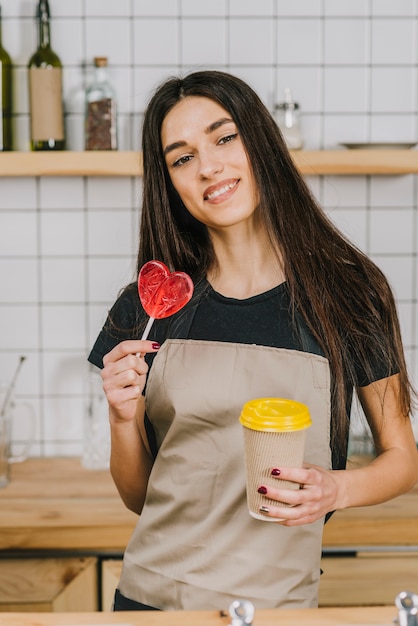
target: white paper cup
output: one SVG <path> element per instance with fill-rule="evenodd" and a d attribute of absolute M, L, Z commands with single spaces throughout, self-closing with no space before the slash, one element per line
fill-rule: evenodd
<path fill-rule="evenodd" d="M 282 480 L 271 476 L 271 470 L 275 467 L 302 467 L 304 458 L 306 430 L 312 423 L 307 405 L 292 400 L 280 398 L 260 398 L 247 402 L 243 407 L 240 417 L 240 421 L 243 426 L 246 465 L 247 501 L 250 515 L 259 520 L 276 522 L 278 518 L 271 518 L 259 512 L 261 506 L 292 506 L 285 503 L 279 503 L 256 491 L 260 485 L 299 490 L 299 483 Z"/>

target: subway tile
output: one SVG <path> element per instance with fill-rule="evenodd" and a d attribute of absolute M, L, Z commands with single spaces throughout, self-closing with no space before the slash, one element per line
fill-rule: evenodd
<path fill-rule="evenodd" d="M 276 62 L 280 65 L 300 64 L 309 66 L 321 63 L 322 59 L 322 45 L 321 20 L 317 19 L 292 19 L 288 18 L 277 21 L 276 33 L 277 41 L 277 57 Z"/>
<path fill-rule="evenodd" d="M 374 64 L 394 65 L 399 64 L 414 64 L 416 55 L 415 48 L 415 32 L 416 24 L 409 18 L 402 19 L 381 19 L 377 18 L 372 21 L 371 28 L 371 62 Z M 396 42 L 396 45 L 392 45 L 388 42 Z"/>
<path fill-rule="evenodd" d="M 116 299 L 121 289 L 136 279 L 136 260 L 132 257 L 127 256 L 122 258 L 104 258 L 98 259 L 92 258 L 88 260 L 88 287 L 89 301 L 92 303 L 106 303 L 106 306 L 110 306 Z"/>
<path fill-rule="evenodd" d="M 151 67 L 135 66 L 134 71 L 133 104 L 133 109 L 135 113 L 140 113 L 144 111 L 148 103 L 158 86 L 164 81 L 176 74 L 172 67 Z"/>
<path fill-rule="evenodd" d="M 18 178 L 12 177 L 0 178 L 0 209 L 15 210 L 13 209 L 19 210 L 36 209 L 36 179 L 31 177 Z"/>
<path fill-rule="evenodd" d="M 181 8 L 181 15 L 184 17 L 191 17 L 201 16 L 205 17 L 212 16 L 225 16 L 227 12 L 227 4 L 226 0 L 211 0 L 211 2 L 196 2 L 196 0 L 181 0 L 180 4 Z"/>
<path fill-rule="evenodd" d="M 21 151 L 26 152 L 30 150 L 30 141 L 29 118 L 29 114 L 23 115 L 13 120 L 13 149 L 17 151 Z"/>
<path fill-rule="evenodd" d="M 15 257 L 28 257 L 36 255 L 38 243 L 37 236 L 37 217 L 35 211 L 12 211 L 0 211 L 0 257 L 10 256 Z"/>
<path fill-rule="evenodd" d="M 10 350 L 29 351 L 37 349 L 40 343 L 39 332 L 39 310 L 37 306 L 33 305 L 0 305 L 0 317 L 2 321 L 0 328 L 0 345 L 3 350 Z"/>
<path fill-rule="evenodd" d="M 57 212 L 45 211 L 41 213 L 40 220 L 40 240 L 41 244 L 40 251 L 42 256 L 82 256 L 85 251 L 84 213 L 78 210 L 73 211 L 61 211 Z"/>
<path fill-rule="evenodd" d="M 41 261 L 41 293 L 42 301 L 46 303 L 77 303 L 85 301 L 85 261 L 81 258 L 43 258 Z"/>
<path fill-rule="evenodd" d="M 414 310 L 410 303 L 404 303 L 400 302 L 397 307 L 401 332 L 402 340 L 404 347 L 409 346 L 413 346 L 414 342 Z"/>
<path fill-rule="evenodd" d="M 70 151 L 80 151 L 84 150 L 85 144 L 85 125 L 84 114 L 69 114 L 65 116 L 66 149 Z"/>
<path fill-rule="evenodd" d="M 354 114 L 350 115 L 341 113 L 342 114 L 328 114 L 323 117 L 323 149 L 331 149 L 341 148 L 340 144 L 345 142 L 364 143 L 370 141 L 370 117 L 366 113 L 362 114 Z"/>
<path fill-rule="evenodd" d="M 312 194 L 318 202 L 321 202 L 321 177 L 314 175 L 307 175 L 305 176 L 304 177 L 305 181 L 309 188 Z"/>
<path fill-rule="evenodd" d="M 396 17 L 402 15 L 414 15 L 415 8 L 414 4 L 414 0 L 396 0 L 396 3 L 392 0 L 371 0 L 371 14 L 373 17 L 378 16 L 391 16 Z"/>
<path fill-rule="evenodd" d="M 39 371 L 40 373 L 38 352 L 34 351 L 20 350 L 9 350 L 6 352 L 0 352 L 0 381 L 9 384 L 14 376 L 18 366 L 21 356 L 25 357 L 15 383 L 15 397 L 22 400 L 29 396 L 36 396 L 39 392 Z"/>
<path fill-rule="evenodd" d="M 42 307 L 41 326 L 42 348 L 48 350 L 83 350 L 85 343 L 85 310 L 83 305 L 67 303 L 65 304 L 50 304 L 44 303 Z"/>
<path fill-rule="evenodd" d="M 118 135 L 118 148 L 120 151 L 133 150 L 137 151 L 140 147 L 139 142 L 139 134 L 136 134 L 133 125 L 133 120 L 130 114 L 119 113 L 117 121 Z"/>
<path fill-rule="evenodd" d="M 341 67 L 337 68 L 329 67 L 324 68 L 324 113 L 363 113 L 367 111 L 368 105 L 368 88 L 369 74 L 366 67 Z"/>
<path fill-rule="evenodd" d="M 398 301 L 403 300 L 412 301 L 413 295 L 413 281 L 414 271 L 413 269 L 414 261 L 411 256 L 379 255 L 371 255 L 372 259 L 383 272 L 387 278 L 392 289 L 395 297 Z"/>
<path fill-rule="evenodd" d="M 87 206 L 91 209 L 101 209 L 105 208 L 117 209 L 130 208 L 133 202 L 131 190 L 131 180 L 127 177 L 91 177 L 87 179 Z"/>
<path fill-rule="evenodd" d="M 273 37 L 274 25 L 271 19 L 249 19 L 231 18 L 229 21 L 229 48 L 228 55 L 230 63 L 235 65 L 239 64 L 270 65 L 274 63 L 273 42 Z M 223 32 L 219 35 L 218 44 L 220 43 Z M 251 47 L 247 44 L 251 41 Z M 223 62 L 223 59 L 217 62 Z"/>
<path fill-rule="evenodd" d="M 339 19 L 325 19 L 324 42 L 324 60 L 326 64 L 335 65 L 343 64 L 350 65 L 359 65 L 368 63 L 368 31 L 369 25 L 367 20 L 351 19 L 347 18 L 343 20 Z"/>
<path fill-rule="evenodd" d="M 323 194 L 323 206 L 330 208 L 346 208 L 350 207 L 357 208 L 363 208 L 367 206 L 368 200 L 368 189 L 367 178 L 364 176 L 328 176 L 324 177 Z"/>
<path fill-rule="evenodd" d="M 277 90 L 275 98 L 276 103 L 284 100 L 284 90 L 287 86 L 291 89 L 293 98 L 299 104 L 301 113 L 309 112 L 310 113 L 317 113 L 321 111 L 322 105 L 322 94 L 321 83 L 322 69 L 319 67 L 285 67 L 279 66 L 276 71 L 277 77 Z"/>
<path fill-rule="evenodd" d="M 65 67 L 63 73 L 63 92 L 64 110 L 67 117 L 70 114 L 80 114 L 84 116 L 85 108 L 85 98 L 84 77 L 81 68 L 77 67 L 74 68 L 70 67 Z"/>
<path fill-rule="evenodd" d="M 133 11 L 135 16 L 154 16 L 152 17 L 161 16 L 177 16 L 179 13 L 179 9 L 181 0 L 154 0 L 151 2 L 148 0 L 133 0 Z"/>
<path fill-rule="evenodd" d="M 33 303 L 37 301 L 38 295 L 38 284 L 37 265 L 35 259 L 15 258 L 0 258 L 0 302 L 5 303 Z"/>
<path fill-rule="evenodd" d="M 368 3 L 363 0 L 325 0 L 324 12 L 325 16 L 368 16 Z"/>
<path fill-rule="evenodd" d="M 276 10 L 278 16 L 320 16 L 322 12 L 322 5 L 321 0 L 292 0 L 292 3 L 287 0 L 276 0 Z"/>
<path fill-rule="evenodd" d="M 40 202 L 43 210 L 73 209 L 82 209 L 84 206 L 84 198 L 83 177 L 58 177 L 41 177 L 39 180 Z M 65 193 L 62 192 L 65 188 Z"/>
<path fill-rule="evenodd" d="M 2 19 L 2 44 L 4 48 L 9 54 L 14 65 L 23 64 L 26 66 L 30 57 L 34 52 L 36 48 L 36 34 L 33 29 L 33 24 L 29 21 L 16 18 L 8 19 Z M 3 16 L 6 14 L 2 2 Z"/>
<path fill-rule="evenodd" d="M 389 176 L 372 176 L 370 179 L 370 202 L 372 207 L 411 207 L 415 205 L 414 186 L 414 180 L 412 176 L 399 176 L 391 175 Z"/>
<path fill-rule="evenodd" d="M 107 305 L 90 303 L 87 305 L 88 323 L 87 348 L 86 359 L 90 352 L 106 320 L 108 314 L 108 310 L 113 303 L 113 301 Z"/>
<path fill-rule="evenodd" d="M 132 249 L 132 225 L 131 212 L 128 210 L 121 210 L 117 212 L 111 211 L 93 211 L 88 213 L 88 233 L 87 248 L 89 256 L 99 255 L 108 256 L 133 254 L 137 251 Z"/>
<path fill-rule="evenodd" d="M 367 215 L 365 209 L 349 209 L 337 208 L 326 212 L 333 222 L 351 242 L 364 252 L 368 252 L 367 229 Z"/>
<path fill-rule="evenodd" d="M 235 66 L 231 65 L 228 69 L 230 73 L 245 81 L 257 94 L 271 113 L 273 111 L 274 103 L 273 95 L 274 89 L 274 70 L 271 66 L 259 67 L 249 65 L 247 66 Z"/>
<path fill-rule="evenodd" d="M 184 20 L 182 25 L 181 54 L 182 63 L 196 66 L 203 65 L 213 66 L 225 64 L 227 59 L 226 56 L 226 21 L 218 18 L 208 18 L 204 19 L 190 19 Z"/>
<path fill-rule="evenodd" d="M 415 93 L 415 69 L 412 67 L 385 67 L 371 67 L 371 109 L 373 113 L 382 113 L 399 112 L 412 113 L 415 109 L 416 96 Z"/>
<path fill-rule="evenodd" d="M 229 16 L 267 16 L 271 17 L 274 15 L 275 7 L 275 0 L 263 0 L 263 2 L 254 2 L 254 0 L 229 0 Z M 194 0 L 189 0 L 190 2 Z"/>
<path fill-rule="evenodd" d="M 109 60 L 109 64 L 124 65 L 131 63 L 131 27 L 129 18 L 96 18 L 86 18 L 85 23 L 85 58 L 89 60 L 97 56 L 107 56 Z"/>
<path fill-rule="evenodd" d="M 80 23 L 80 19 L 61 18 L 55 20 L 51 27 L 51 47 L 58 56 L 64 68 L 73 65 L 81 65 L 84 59 L 83 30 Z"/>
<path fill-rule="evenodd" d="M 14 17 L 30 17 L 34 16 L 35 12 L 34 5 L 31 3 L 19 3 L 14 0 L 2 0 L 1 7 L 2 5 L 2 14 L 3 18 Z"/>
<path fill-rule="evenodd" d="M 12 85 L 13 101 L 13 112 L 18 114 L 29 113 L 28 88 L 28 76 L 26 66 L 25 68 L 15 67 L 13 71 L 12 79 L 13 79 Z"/>
<path fill-rule="evenodd" d="M 372 209 L 370 213 L 370 250 L 372 254 L 408 254 L 412 255 L 414 250 L 414 212 L 412 208 L 405 209 L 397 207 L 382 209 Z"/>
<path fill-rule="evenodd" d="M 175 66 L 179 61 L 179 49 L 180 45 L 179 36 L 179 21 L 172 18 L 161 18 L 159 19 L 147 18 L 145 19 L 135 19 L 133 26 L 134 39 L 133 43 L 134 53 L 134 63 L 140 65 L 152 66 L 156 65 Z"/>
<path fill-rule="evenodd" d="M 111 17 L 130 16 L 130 0 L 118 0 L 116 3 L 115 0 L 85 0 L 85 15 L 89 17 L 93 16 L 104 17 Z"/>
<path fill-rule="evenodd" d="M 83 0 L 71 0 L 71 2 L 66 2 L 62 0 L 49 0 L 49 3 L 52 17 L 68 17 L 81 16 L 83 7 Z M 123 0 L 119 0 L 120 3 Z"/>
<path fill-rule="evenodd" d="M 42 353 L 43 384 L 42 387 L 42 394 L 49 396 L 67 396 L 71 395 L 78 396 L 83 395 L 84 389 L 84 381 L 87 370 L 87 365 L 84 351 L 73 353 L 58 351 Z"/>
<path fill-rule="evenodd" d="M 322 115 L 306 114 L 302 113 L 300 119 L 300 127 L 302 135 L 303 145 L 303 150 L 317 150 L 321 147 L 322 124 Z"/>
<path fill-rule="evenodd" d="M 370 117 L 370 141 L 378 143 L 392 142 L 393 143 L 413 143 L 417 141 L 416 126 L 416 114 L 412 113 L 404 114 L 391 114 L 387 115 L 383 114 L 375 114 Z"/>
<path fill-rule="evenodd" d="M 43 402 L 43 425 L 45 442 L 51 444 L 55 442 L 65 442 L 74 443 L 83 439 L 83 422 L 85 415 L 85 403 L 83 399 L 71 396 L 66 397 L 59 397 L 45 398 Z"/>

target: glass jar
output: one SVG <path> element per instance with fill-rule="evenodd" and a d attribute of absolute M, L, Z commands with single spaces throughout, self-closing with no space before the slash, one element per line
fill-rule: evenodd
<path fill-rule="evenodd" d="M 285 100 L 276 104 L 274 112 L 275 119 L 280 129 L 287 146 L 291 150 L 295 150 L 302 149 L 303 145 L 303 140 L 300 125 L 300 111 L 299 104 L 293 100 L 291 90 L 287 87 L 285 90 Z"/>
<path fill-rule="evenodd" d="M 117 150 L 117 120 L 116 97 L 115 92 L 108 79 L 107 72 L 107 67 L 108 61 L 106 57 L 94 57 L 95 70 L 95 74 L 93 82 L 86 91 L 85 150 Z"/>

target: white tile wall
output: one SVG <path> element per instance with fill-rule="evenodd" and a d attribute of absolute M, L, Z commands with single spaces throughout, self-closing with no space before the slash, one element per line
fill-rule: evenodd
<path fill-rule="evenodd" d="M 202 67 L 227 69 L 251 83 L 271 110 L 289 85 L 300 106 L 306 149 L 337 149 L 341 142 L 418 141 L 418 81 L 417 58 L 418 3 L 413 0 L 214 0 L 206 3 L 187 0 L 50 0 L 52 19 L 52 44 L 64 64 L 64 90 L 68 149 L 82 149 L 84 140 L 84 90 L 91 77 L 94 55 L 109 56 L 109 75 L 118 95 L 120 149 L 139 149 L 140 126 L 145 105 L 156 85 L 170 75 Z M 46 455 L 81 454 L 84 410 L 86 403 L 87 354 L 120 288 L 134 277 L 141 181 L 125 178 L 0 178 L 0 379 L 10 380 L 21 353 L 27 356 L 16 389 L 18 398 L 31 403 L 35 414 L 33 454 Z M 313 192 L 339 227 L 387 273 L 396 294 L 407 357 L 413 377 L 418 380 L 418 274 L 415 267 L 418 248 L 417 189 L 415 176 L 361 177 L 308 177 Z M 29 149 L 27 78 L 26 64 L 35 47 L 37 32 L 34 18 L 36 0 L 1 0 L 3 15 L 3 41 L 14 62 L 15 149 Z M 14 426 L 13 435 L 17 452 L 30 430 L 23 416 Z"/>

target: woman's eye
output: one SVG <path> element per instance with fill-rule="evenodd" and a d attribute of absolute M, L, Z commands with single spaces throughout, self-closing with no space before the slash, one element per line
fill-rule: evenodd
<path fill-rule="evenodd" d="M 234 140 L 238 135 L 238 133 L 234 133 L 221 138 L 219 142 L 221 144 L 225 144 L 230 142 Z"/>
<path fill-rule="evenodd" d="M 188 162 L 192 158 L 191 155 L 186 155 L 184 156 L 183 156 L 174 161 L 172 165 L 174 167 L 178 167 Z"/>

